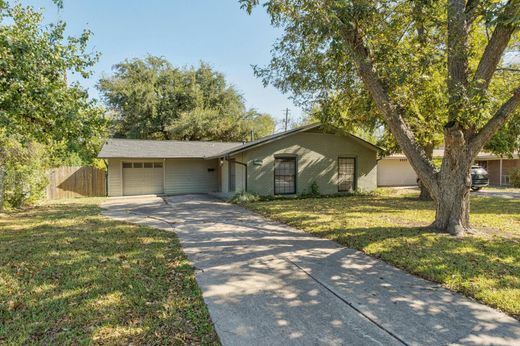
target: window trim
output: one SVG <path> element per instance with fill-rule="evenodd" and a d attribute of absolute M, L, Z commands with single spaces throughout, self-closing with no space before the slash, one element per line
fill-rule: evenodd
<path fill-rule="evenodd" d="M 340 167 L 340 160 L 343 159 L 352 159 L 354 162 L 354 178 L 352 191 L 356 191 L 357 189 L 358 172 L 357 174 L 358 167 L 357 158 L 356 156 L 338 156 L 337 161 L 337 186 L 338 192 L 342 192 L 343 193 L 348 192 L 352 192 L 348 190 L 341 190 L 340 187 L 340 171 L 339 173 Z"/>
<path fill-rule="evenodd" d="M 288 155 L 276 155 L 274 156 L 273 165 L 273 194 L 276 195 L 297 195 L 298 191 L 298 159 L 296 155 L 286 154 Z M 276 160 L 279 159 L 287 159 L 294 160 L 294 169 L 295 167 L 294 176 L 294 192 L 286 193 L 277 193 L 276 188 Z"/>

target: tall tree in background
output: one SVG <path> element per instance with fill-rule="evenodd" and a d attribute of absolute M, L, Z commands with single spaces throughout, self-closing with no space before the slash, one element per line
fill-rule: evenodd
<path fill-rule="evenodd" d="M 507 78 L 493 78 L 507 50 L 515 51 L 518 41 L 516 30 L 519 23 L 520 1 L 456 0 L 431 1 L 427 0 L 326 0 L 322 1 L 300 0 L 271 0 L 262 2 L 271 16 L 273 24 L 284 29 L 284 35 L 275 45 L 273 58 L 268 68 L 256 70 L 268 82 L 273 82 L 301 97 L 311 100 L 335 99 L 340 106 L 342 102 L 363 102 L 367 109 L 376 110 L 385 127 L 389 131 L 436 202 L 436 217 L 432 227 L 458 235 L 470 229 L 469 216 L 470 167 L 477 154 L 504 125 L 510 137 L 515 135 L 520 99 L 520 80 L 512 74 Z M 437 128 L 442 126 L 445 155 L 440 169 L 436 168 L 425 149 L 430 126 Z M 260 0 L 241 0 L 242 5 L 250 11 Z M 346 118 L 356 120 L 357 113 L 346 114 Z M 373 116 L 367 125 L 375 124 Z M 361 96 L 349 99 L 352 94 Z"/>
<path fill-rule="evenodd" d="M 94 157 L 102 140 L 105 122 L 102 110 L 89 100 L 86 92 L 76 83 L 67 86 L 66 73 L 80 73 L 84 78 L 90 75 L 89 69 L 97 60 L 97 55 L 85 52 L 91 32 L 86 31 L 79 37 L 64 38 L 65 24 L 61 22 L 46 26 L 42 24 L 42 13 L 19 4 L 12 6 L 0 0 L 0 209 L 4 203 L 4 193 L 7 188 L 25 195 L 13 197 L 18 201 L 23 201 L 31 191 L 31 182 L 29 176 L 21 174 L 22 171 L 30 172 L 45 170 L 44 164 L 58 164 L 72 155 L 79 160 L 88 161 Z M 25 165 L 32 164 L 41 159 L 35 157 L 38 152 L 46 158 L 41 158 L 42 164 L 29 170 L 24 169 Z M 7 179 L 17 186 L 4 186 L 6 173 L 18 175 Z"/>
<path fill-rule="evenodd" d="M 249 138 L 251 130 L 258 136 L 271 135 L 274 122 L 269 115 L 260 114 L 253 110 L 246 111 L 243 98 L 233 87 L 227 84 L 223 75 L 204 63 L 196 68 L 177 68 L 161 57 L 148 56 L 144 59 L 128 60 L 114 66 L 115 72 L 114 76 L 100 80 L 98 86 L 108 106 L 113 110 L 115 123 L 114 135 L 120 137 L 150 139 L 216 140 L 227 141 L 241 141 Z"/>

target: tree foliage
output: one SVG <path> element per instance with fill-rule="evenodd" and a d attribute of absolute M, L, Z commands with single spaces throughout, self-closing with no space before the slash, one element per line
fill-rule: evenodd
<path fill-rule="evenodd" d="M 89 69 L 97 60 L 98 56 L 87 52 L 87 44 L 91 33 L 86 31 L 78 37 L 65 37 L 65 23 L 61 22 L 43 26 L 43 14 L 29 6 L 25 7 L 18 3 L 12 6 L 0 0 L 0 140 L 3 144 L 0 148 L 0 209 L 3 204 L 4 189 L 7 197 L 14 195 L 23 196 L 10 199 L 18 204 L 38 196 L 42 187 L 39 178 L 31 177 L 31 170 L 40 172 L 50 165 L 58 165 L 64 162 L 89 163 L 94 159 L 105 134 L 105 121 L 102 109 L 89 99 L 85 90 L 77 83 L 68 84 L 66 78 L 68 73 L 77 73 L 87 78 L 90 74 Z"/>
<path fill-rule="evenodd" d="M 215 140 L 234 141 L 246 139 L 253 130 L 257 136 L 263 136 L 271 133 L 275 123 L 269 115 L 259 113 L 253 110 L 246 111 L 243 98 L 235 89 L 226 82 L 224 75 L 212 69 L 208 64 L 202 63 L 198 67 L 182 68 L 175 67 L 162 57 L 149 56 L 143 59 L 127 60 L 114 66 L 115 74 L 111 77 L 101 79 L 98 86 L 107 104 L 113 112 L 115 125 L 114 132 L 116 136 L 129 138 L 152 139 Z"/>

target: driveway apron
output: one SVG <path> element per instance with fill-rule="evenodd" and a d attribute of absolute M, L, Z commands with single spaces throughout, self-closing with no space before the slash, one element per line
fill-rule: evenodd
<path fill-rule="evenodd" d="M 166 198 L 167 204 L 159 198 L 109 200 L 104 206 L 106 215 L 118 219 L 176 232 L 184 250 L 196 271 L 196 278 L 223 345 L 482 345 L 520 345 L 520 322 L 500 312 L 425 280 L 416 277 L 358 251 L 342 247 L 332 241 L 316 238 L 304 232 L 264 218 L 244 208 L 226 203 L 207 195 L 187 195 Z"/>

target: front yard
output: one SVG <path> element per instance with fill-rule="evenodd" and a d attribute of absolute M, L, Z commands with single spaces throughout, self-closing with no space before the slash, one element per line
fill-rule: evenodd
<path fill-rule="evenodd" d="M 431 232 L 424 228 L 432 222 L 434 215 L 433 203 L 419 201 L 408 194 L 396 194 L 387 192 L 379 196 L 353 196 L 347 197 L 283 200 L 250 203 L 245 206 L 272 218 L 304 230 L 317 236 L 334 240 L 345 246 L 359 249 L 364 252 L 424 278 L 438 282 L 449 288 L 463 293 L 501 310 L 516 318 L 520 318 L 520 200 L 482 197 L 472 197 L 472 206 L 471 221 L 478 232 L 461 238 L 455 238 L 448 235 Z"/>
<path fill-rule="evenodd" d="M 35 344 L 48 345 L 71 344 L 136 344 L 159 345 L 182 344 L 219 344 L 218 339 L 194 277 L 193 270 L 184 256 L 177 239 L 173 233 L 114 221 L 100 215 L 99 199 L 77 199 L 60 204 L 48 205 L 16 213 L 0 216 L 0 344 Z"/>

